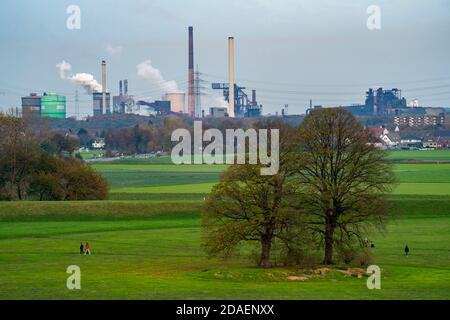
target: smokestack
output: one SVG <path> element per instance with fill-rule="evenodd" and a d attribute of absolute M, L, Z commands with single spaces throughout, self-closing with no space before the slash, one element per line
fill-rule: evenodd
<path fill-rule="evenodd" d="M 124 80 L 124 95 L 127 96 L 128 96 L 128 80 Z"/>
<path fill-rule="evenodd" d="M 122 96 L 123 96 L 123 83 L 121 79 L 119 82 L 119 95 Z"/>
<path fill-rule="evenodd" d="M 256 98 L 256 90 L 252 90 L 252 105 L 255 106 L 257 105 Z"/>
<path fill-rule="evenodd" d="M 106 98 L 106 62 L 104 59 L 102 62 L 102 114 L 106 114 L 107 113 L 106 104 L 107 99 Z"/>
<path fill-rule="evenodd" d="M 233 36 L 228 38 L 229 56 L 229 109 L 228 111 L 229 117 L 235 117 L 234 103 L 235 99 L 234 84 L 235 86 L 234 79 L 234 40 Z"/>
<path fill-rule="evenodd" d="M 189 37 L 189 51 L 188 56 L 189 54 L 188 60 L 189 58 L 188 67 L 188 85 L 189 83 L 188 90 L 188 113 L 190 116 L 194 116 L 195 112 L 195 104 L 194 81 L 194 51 L 193 28 L 191 25 L 188 29 Z"/>

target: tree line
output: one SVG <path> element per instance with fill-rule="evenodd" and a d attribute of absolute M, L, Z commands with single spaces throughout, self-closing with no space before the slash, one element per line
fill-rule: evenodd
<path fill-rule="evenodd" d="M 261 176 L 259 165 L 232 165 L 206 200 L 203 212 L 203 243 L 208 255 L 228 257 L 248 247 L 247 243 L 252 243 L 258 266 L 267 267 L 280 262 L 284 264 L 301 263 L 319 253 L 323 264 L 328 265 L 340 262 L 348 263 L 358 261 L 364 265 L 370 258 L 370 253 L 365 247 L 369 232 L 375 228 L 382 228 L 389 215 L 386 196 L 396 182 L 390 163 L 385 160 L 386 153 L 373 147 L 368 130 L 346 110 L 326 108 L 312 112 L 300 125 L 292 127 L 281 121 L 262 122 L 256 125 L 267 128 L 278 128 L 280 132 L 280 168 L 278 174 L 271 176 Z"/>
<path fill-rule="evenodd" d="M 146 125 L 138 124 L 130 127 L 120 128 L 110 128 L 105 131 L 104 135 L 107 153 L 111 155 L 116 153 L 128 155 L 161 151 L 170 152 L 177 142 L 171 141 L 172 132 L 181 128 L 186 129 L 193 134 L 193 119 L 188 117 L 178 116 L 169 116 L 162 118 L 152 118 Z M 202 118 L 203 129 L 207 130 L 214 127 L 224 133 L 226 129 L 236 129 L 240 128 L 245 129 L 252 127 L 256 121 L 250 118 L 234 119 L 224 119 Z"/>
<path fill-rule="evenodd" d="M 51 133 L 47 130 L 37 130 L 23 119 L 4 115 L 0 115 L 0 172 L 0 200 L 76 200 L 89 200 L 106 199 L 108 192 L 107 181 L 90 167 L 84 164 L 82 160 L 73 156 L 74 152 L 78 147 L 78 139 L 56 133 Z"/>

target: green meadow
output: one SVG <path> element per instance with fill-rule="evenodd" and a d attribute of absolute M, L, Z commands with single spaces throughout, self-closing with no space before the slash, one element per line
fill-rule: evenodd
<path fill-rule="evenodd" d="M 127 159 L 111 163 L 97 163 L 92 166 L 107 178 L 111 187 L 110 199 L 106 201 L 64 202 L 0 202 L 0 299 L 450 299 L 450 164 L 445 163 L 450 157 L 450 151 L 399 151 L 390 154 L 389 159 L 396 162 L 395 173 L 400 183 L 389 197 L 393 216 L 383 232 L 374 233 L 370 238 L 376 245 L 373 261 L 382 269 L 382 290 L 367 290 L 365 277 L 350 276 L 343 272 L 344 267 L 332 269 L 320 276 L 295 267 L 264 269 L 254 268 L 255 262 L 245 254 L 226 260 L 206 258 L 201 246 L 201 209 L 203 200 L 227 167 L 223 165 L 171 165 L 167 157 L 135 161 Z M 66 285 L 66 267 L 77 264 L 81 269 L 81 290 L 67 290 Z M 80 257 L 78 250 L 80 241 L 92 243 L 93 255 Z M 403 249 L 407 243 L 411 250 L 409 257 L 404 255 Z"/>

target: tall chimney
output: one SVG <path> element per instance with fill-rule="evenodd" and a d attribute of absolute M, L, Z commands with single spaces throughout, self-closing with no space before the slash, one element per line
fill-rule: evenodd
<path fill-rule="evenodd" d="M 257 105 L 256 98 L 256 90 L 252 90 L 252 105 L 255 106 Z"/>
<path fill-rule="evenodd" d="M 106 114 L 107 113 L 106 104 L 107 99 L 106 96 L 106 62 L 104 59 L 102 62 L 102 114 Z"/>
<path fill-rule="evenodd" d="M 193 28 L 191 25 L 188 29 L 189 37 L 189 51 L 188 56 L 189 54 L 188 60 L 189 58 L 188 67 L 188 113 L 191 117 L 195 115 L 195 103 L 194 80 L 194 57 Z"/>
<path fill-rule="evenodd" d="M 127 96 L 128 96 L 128 80 L 124 80 L 124 95 Z"/>
<path fill-rule="evenodd" d="M 122 96 L 123 96 L 123 82 L 121 79 L 119 82 L 119 95 Z"/>
<path fill-rule="evenodd" d="M 234 105 L 235 99 L 235 94 L 234 85 L 235 87 L 234 78 L 234 40 L 233 36 L 228 38 L 229 60 L 229 109 L 228 111 L 229 117 L 235 117 L 235 109 L 234 111 L 235 103 Z"/>

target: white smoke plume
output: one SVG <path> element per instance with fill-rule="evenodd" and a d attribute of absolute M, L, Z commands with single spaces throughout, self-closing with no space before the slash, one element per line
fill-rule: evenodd
<path fill-rule="evenodd" d="M 60 78 L 64 80 L 68 80 L 78 85 L 81 85 L 89 94 L 93 92 L 102 92 L 102 85 L 96 81 L 92 74 L 84 73 L 77 73 L 73 75 L 67 76 L 67 72 L 71 72 L 72 68 L 71 64 L 63 60 L 63 61 L 55 66 L 58 68 Z"/>
<path fill-rule="evenodd" d="M 59 75 L 61 79 L 66 79 L 66 73 L 67 71 L 71 71 L 72 66 L 70 64 L 63 60 L 62 62 L 56 65 L 59 71 Z"/>
<path fill-rule="evenodd" d="M 153 85 L 158 89 L 165 93 L 179 93 L 180 91 L 176 82 L 172 80 L 166 81 L 163 77 L 161 73 L 157 68 L 153 67 L 150 60 L 147 60 L 137 65 L 137 72 L 138 76 L 142 79 L 149 80 L 152 85 Z"/>
<path fill-rule="evenodd" d="M 113 57 L 120 57 L 123 52 L 124 49 L 123 46 L 114 46 L 110 44 L 106 44 L 105 49 L 108 54 Z"/>
<path fill-rule="evenodd" d="M 221 97 L 215 97 L 214 102 L 213 100 L 213 105 L 220 107 L 224 107 L 228 108 L 229 107 L 229 103 L 227 102 L 223 96 L 219 96 Z"/>

